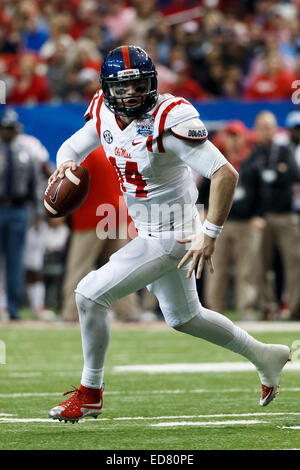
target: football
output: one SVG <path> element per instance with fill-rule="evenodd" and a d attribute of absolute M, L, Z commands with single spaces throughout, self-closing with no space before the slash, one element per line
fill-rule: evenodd
<path fill-rule="evenodd" d="M 66 169 L 64 178 L 58 178 L 56 181 L 49 184 L 45 192 L 44 201 L 44 206 L 47 216 L 53 218 L 67 216 L 79 207 L 80 207 L 88 195 L 90 183 L 90 177 L 88 169 L 83 166 L 79 166 L 73 171 L 69 168 Z"/>

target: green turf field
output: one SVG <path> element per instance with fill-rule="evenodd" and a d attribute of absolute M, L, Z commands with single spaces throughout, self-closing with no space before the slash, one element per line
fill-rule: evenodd
<path fill-rule="evenodd" d="M 63 400 L 61 394 L 79 384 L 82 366 L 80 334 L 78 327 L 49 326 L 45 328 L 37 323 L 25 327 L 8 325 L 1 328 L 0 339 L 6 343 L 6 365 L 0 365 L 0 449 L 76 449 L 135 450 L 270 449 L 300 449 L 300 371 L 288 370 L 283 372 L 281 380 L 281 392 L 275 401 L 265 408 L 260 407 L 258 403 L 260 391 L 258 377 L 255 371 L 223 372 L 153 372 L 128 372 L 120 370 L 120 366 L 137 365 L 186 364 L 242 362 L 248 363 L 243 358 L 223 349 L 169 329 L 142 329 L 125 325 L 112 331 L 110 347 L 107 358 L 105 377 L 104 412 L 98 419 L 88 418 L 76 424 L 48 420 L 48 410 Z M 271 343 L 279 342 L 291 346 L 294 340 L 300 340 L 300 327 L 296 332 L 253 332 L 256 338 Z"/>

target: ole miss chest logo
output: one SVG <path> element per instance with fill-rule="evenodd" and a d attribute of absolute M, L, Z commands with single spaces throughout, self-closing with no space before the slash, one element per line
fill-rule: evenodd
<path fill-rule="evenodd" d="M 127 152 L 125 148 L 123 148 L 115 147 L 115 154 L 117 157 L 128 158 L 126 159 L 131 159 L 131 155 Z"/>

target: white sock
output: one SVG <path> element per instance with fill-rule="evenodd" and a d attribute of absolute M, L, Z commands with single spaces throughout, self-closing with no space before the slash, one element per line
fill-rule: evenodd
<path fill-rule="evenodd" d="M 84 365 L 81 384 L 90 388 L 100 388 L 103 382 L 104 368 L 104 361 L 110 338 L 110 324 L 107 309 L 77 293 L 76 296 L 76 302 L 78 310 L 81 329 L 82 346 L 84 361 Z"/>
<path fill-rule="evenodd" d="M 81 379 L 81 384 L 86 387 L 90 388 L 99 389 L 101 386 L 103 382 L 104 368 L 98 369 L 90 369 L 85 366 L 84 366 Z"/>
<path fill-rule="evenodd" d="M 256 365 L 259 360 L 260 352 L 265 345 L 262 343 L 256 340 L 244 330 L 233 324 L 233 322 L 223 315 L 208 309 L 201 307 L 201 312 L 194 317 L 188 322 L 176 328 L 176 330 L 198 337 L 228 349 L 245 357 Z"/>

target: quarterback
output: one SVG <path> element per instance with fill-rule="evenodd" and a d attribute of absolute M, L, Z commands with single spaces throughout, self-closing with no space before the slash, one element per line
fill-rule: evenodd
<path fill-rule="evenodd" d="M 70 397 L 50 410 L 50 418 L 75 422 L 86 416 L 97 416 L 102 412 L 104 363 L 110 336 L 108 310 L 112 302 L 146 286 L 157 298 L 167 324 L 178 331 L 198 337 L 242 355 L 255 365 L 262 385 L 260 405 L 266 406 L 276 396 L 281 372 L 289 358 L 290 350 L 286 345 L 262 344 L 221 314 L 204 308 L 200 303 L 197 294 L 195 276 L 200 277 L 205 262 L 213 273 L 212 257 L 216 241 L 230 210 L 238 175 L 226 159 L 208 139 L 207 131 L 195 108 L 184 98 L 158 94 L 155 65 L 145 51 L 136 46 L 121 46 L 110 52 L 104 60 L 101 71 L 102 90 L 97 92 L 85 114 L 86 124 L 61 145 L 57 155 L 57 169 L 50 177 L 49 182 L 63 177 L 67 168 L 75 169 L 96 147 L 103 145 L 107 157 L 116 170 L 129 213 L 136 225 L 138 236 L 113 255 L 107 264 L 89 274 L 80 281 L 75 291 L 81 330 L 84 364 L 80 387 L 71 391 Z M 209 207 L 206 219 L 202 226 L 196 208 L 197 192 L 191 170 L 211 179 Z M 153 210 L 156 205 L 160 210 Z"/>

